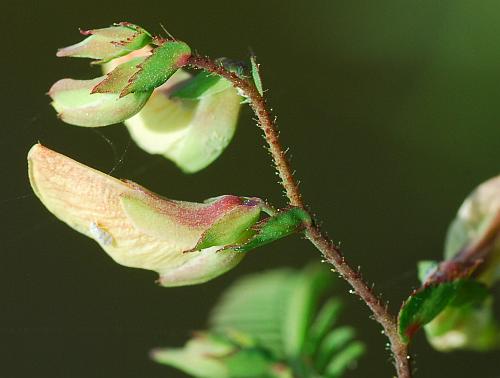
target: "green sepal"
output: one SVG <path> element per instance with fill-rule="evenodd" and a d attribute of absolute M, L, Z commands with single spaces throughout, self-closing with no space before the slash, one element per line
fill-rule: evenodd
<path fill-rule="evenodd" d="M 98 84 L 93 88 L 91 93 L 111 93 L 120 94 L 129 83 L 131 78 L 139 69 L 139 65 L 143 63 L 146 57 L 138 57 L 126 62 L 119 65 L 114 69 L 106 75 L 105 79 Z"/>
<path fill-rule="evenodd" d="M 192 100 L 196 100 L 221 92 L 226 89 L 231 87 L 232 85 L 229 81 L 218 75 L 205 71 L 201 71 L 183 86 L 176 90 L 171 95 L 171 97 L 176 98 Z"/>
<path fill-rule="evenodd" d="M 237 208 L 226 214 L 206 231 L 205 231 L 194 249 L 195 250 L 199 250 L 215 246 L 232 246 L 232 245 L 244 242 L 254 235 L 257 232 L 251 229 L 253 225 L 255 225 L 259 218 L 261 211 L 261 206 L 255 206 L 262 201 L 260 199 L 252 198 L 247 199 L 254 210 L 244 212 Z"/>
<path fill-rule="evenodd" d="M 251 63 L 252 77 L 256 88 L 261 96 L 263 96 L 264 91 L 263 90 L 262 81 L 260 73 L 259 65 L 256 61 L 256 57 L 252 55 L 250 59 Z"/>
<path fill-rule="evenodd" d="M 254 236 L 244 244 L 233 246 L 232 249 L 238 252 L 245 252 L 262 246 L 302 230 L 305 226 L 311 222 L 311 218 L 307 212 L 300 208 L 293 207 L 288 209 L 279 211 L 275 215 L 265 219 L 253 227 L 256 232 Z"/>
<path fill-rule="evenodd" d="M 459 279 L 454 281 L 437 283 L 425 286 L 414 293 L 406 300 L 401 309 L 398 316 L 398 326 L 400 335 L 404 342 L 408 343 L 418 329 L 430 322 L 444 310 L 448 305 L 457 306 L 463 306 L 470 303 L 481 302 L 488 295 L 488 289 L 482 284 L 473 280 L 463 279 Z"/>
<path fill-rule="evenodd" d="M 148 91 L 158 87 L 167 81 L 177 70 L 185 65 L 191 54 L 191 49 L 186 43 L 179 41 L 165 41 L 153 50 L 151 55 L 147 57 L 143 63 L 139 65 L 135 74 L 130 78 L 129 83 L 121 92 L 119 96 L 124 96 L 130 93 Z"/>
<path fill-rule="evenodd" d="M 147 45 L 152 42 L 152 37 L 150 33 L 138 26 L 130 23 L 122 22 L 107 28 L 95 29 L 80 32 L 84 35 L 90 35 L 81 42 L 58 50 L 57 57 L 76 57 L 98 59 L 92 64 L 100 64 L 108 62 L 113 59 L 126 55 Z"/>

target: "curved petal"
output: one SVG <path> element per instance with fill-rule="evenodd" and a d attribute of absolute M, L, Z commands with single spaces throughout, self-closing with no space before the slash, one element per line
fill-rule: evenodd
<path fill-rule="evenodd" d="M 154 91 L 148 103 L 137 115 L 129 119 L 125 123 L 136 143 L 149 153 L 161 154 L 174 162 L 184 171 L 188 173 L 194 173 L 204 168 L 214 161 L 220 155 L 230 142 L 235 132 L 240 108 L 241 98 L 233 87 L 205 96 L 198 100 L 188 100 L 170 97 L 173 92 L 188 76 L 182 72 L 170 80 L 163 86 Z"/>
<path fill-rule="evenodd" d="M 90 80 L 82 80 L 64 79 L 60 80 L 53 85 L 49 91 L 49 95 L 53 100 L 52 105 L 58 113 L 60 118 L 65 122 L 73 125 L 89 127 L 94 127 L 105 126 L 121 122 L 131 117 L 142 109 L 151 95 L 152 91 L 144 92 L 136 92 L 123 97 L 115 93 L 92 93 L 93 89 L 107 77 L 105 76 Z"/>
<path fill-rule="evenodd" d="M 230 251 L 218 252 L 218 246 L 188 253 L 183 252 L 193 249 L 204 232 L 225 215 L 237 209 L 245 216 L 258 217 L 260 210 L 258 202 L 249 202 L 242 198 L 234 196 L 222 196 L 208 203 L 194 203 L 170 200 L 161 197 L 134 183 L 118 180 L 86 166 L 38 144 L 33 146 L 28 155 L 30 182 L 36 194 L 43 204 L 57 217 L 79 232 L 97 241 L 100 245 L 117 263 L 127 266 L 153 270 L 160 274 L 160 283 L 165 286 L 176 286 L 194 284 L 204 282 L 221 274 L 235 266 L 242 258 L 244 254 Z"/>
<path fill-rule="evenodd" d="M 162 154 L 178 145 L 188 132 L 188 126 L 193 120 L 197 105 L 197 101 L 186 101 L 179 99 L 170 98 L 170 93 L 192 76 L 183 70 L 178 70 L 166 83 L 154 91 L 144 108 L 136 115 L 128 119 L 125 123 L 133 139 L 142 149 L 151 154 Z"/>

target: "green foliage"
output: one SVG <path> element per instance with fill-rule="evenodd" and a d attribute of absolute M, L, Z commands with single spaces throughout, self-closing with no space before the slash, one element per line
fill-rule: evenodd
<path fill-rule="evenodd" d="M 324 301 L 323 296 L 333 283 L 331 271 L 315 265 L 302 270 L 282 269 L 247 276 L 234 283 L 223 295 L 213 310 L 209 321 L 210 331 L 194 338 L 183 348 L 157 350 L 152 354 L 155 360 L 178 368 L 196 377 L 208 378 L 213 377 L 326 377 L 333 378 L 340 377 L 364 352 L 364 344 L 354 340 L 355 332 L 350 326 L 334 327 L 341 310 L 341 303 L 336 297 Z M 224 348 L 208 346 L 204 349 L 203 358 L 196 357 L 193 347 L 207 340 L 223 341 Z M 198 367 L 209 364 L 207 360 L 218 365 L 211 369 Z"/>

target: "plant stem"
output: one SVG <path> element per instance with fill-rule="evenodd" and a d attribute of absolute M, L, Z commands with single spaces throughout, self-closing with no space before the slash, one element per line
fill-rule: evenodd
<path fill-rule="evenodd" d="M 334 268 L 352 287 L 357 295 L 363 300 L 373 313 L 373 317 L 382 327 L 389 340 L 398 377 L 403 378 L 411 378 L 411 372 L 410 363 L 407 352 L 407 345 L 403 343 L 398 333 L 397 322 L 394 316 L 390 314 L 387 307 L 366 283 L 359 272 L 351 267 L 346 261 L 338 247 L 327 237 L 323 233 L 316 222 L 306 226 L 305 235 L 322 254 L 325 260 L 331 264 Z M 308 211 L 303 201 L 301 193 L 295 180 L 285 152 L 279 140 L 279 134 L 276 124 L 267 107 L 265 99 L 258 91 L 253 81 L 239 76 L 207 57 L 192 55 L 188 63 L 192 68 L 202 69 L 221 76 L 230 81 L 248 100 L 251 107 L 258 119 L 258 125 L 263 131 L 276 168 L 290 205 L 298 207 Z"/>

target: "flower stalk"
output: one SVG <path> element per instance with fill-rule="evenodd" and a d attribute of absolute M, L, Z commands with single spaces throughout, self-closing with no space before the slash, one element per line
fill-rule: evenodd
<path fill-rule="evenodd" d="M 407 346 L 401 339 L 398 333 L 397 323 L 396 319 L 364 280 L 360 273 L 349 265 L 340 250 L 322 231 L 315 221 L 306 225 L 305 236 L 322 254 L 325 260 L 332 265 L 337 272 L 351 285 L 354 291 L 372 311 L 374 318 L 382 327 L 389 341 L 398 378 L 411 378 L 411 369 Z M 305 204 L 284 149 L 280 143 L 278 130 L 275 121 L 267 107 L 266 100 L 252 80 L 239 76 L 207 57 L 192 55 L 187 62 L 191 67 L 204 70 L 221 76 L 230 81 L 247 99 L 258 120 L 258 126 L 263 132 L 276 169 L 278 173 L 287 198 L 290 205 L 300 208 L 310 213 Z"/>

